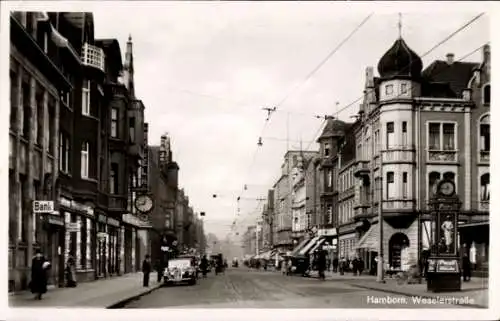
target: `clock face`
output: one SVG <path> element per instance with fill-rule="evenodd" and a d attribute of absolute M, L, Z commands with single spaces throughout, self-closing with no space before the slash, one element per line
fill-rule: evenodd
<path fill-rule="evenodd" d="M 137 210 L 143 213 L 150 212 L 153 207 L 153 202 L 152 198 L 148 195 L 140 195 L 136 198 L 135 202 L 135 206 Z"/>
<path fill-rule="evenodd" d="M 453 194 L 455 189 L 455 187 L 453 183 L 451 182 L 443 182 L 440 186 L 440 192 L 444 195 L 449 196 Z"/>

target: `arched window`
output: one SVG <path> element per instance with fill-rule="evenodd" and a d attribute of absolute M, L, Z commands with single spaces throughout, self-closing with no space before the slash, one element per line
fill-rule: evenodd
<path fill-rule="evenodd" d="M 481 201 L 489 201 L 490 199 L 490 174 L 488 173 L 484 174 L 480 177 L 480 183 L 481 189 L 480 193 L 481 193 L 480 197 Z"/>
<path fill-rule="evenodd" d="M 399 269 L 403 268 L 403 265 L 408 265 L 408 249 L 410 245 L 410 242 L 408 238 L 405 234 L 399 232 L 392 235 L 389 241 L 389 258 L 390 266 L 395 269 Z"/>
<path fill-rule="evenodd" d="M 491 96 L 491 91 L 490 84 L 488 84 L 483 87 L 483 103 L 486 104 L 490 104 Z"/>
<path fill-rule="evenodd" d="M 480 119 L 479 130 L 479 135 L 480 139 L 479 143 L 480 155 L 480 161 L 489 161 L 490 143 L 490 116 L 489 114 L 484 116 Z"/>
<path fill-rule="evenodd" d="M 455 182 L 455 174 L 452 172 L 446 172 L 445 174 L 444 172 L 443 179 L 447 180 L 451 180 L 451 181 Z"/>
<path fill-rule="evenodd" d="M 440 173 L 438 172 L 431 172 L 429 175 L 429 179 L 428 184 L 429 182 L 428 191 L 428 195 L 429 199 L 433 197 L 436 191 L 437 184 L 439 181 L 441 177 Z"/>

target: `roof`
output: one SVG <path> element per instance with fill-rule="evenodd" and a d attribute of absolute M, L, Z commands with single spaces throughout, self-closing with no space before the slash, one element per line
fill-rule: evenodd
<path fill-rule="evenodd" d="M 326 138 L 335 137 L 342 137 L 346 128 L 346 123 L 340 120 L 329 117 L 321 135 L 318 139 L 319 140 Z"/>
<path fill-rule="evenodd" d="M 381 77 L 386 78 L 401 76 L 416 78 L 420 78 L 423 65 L 421 58 L 410 48 L 402 38 L 398 38 L 394 43 L 392 47 L 383 55 L 378 64 L 378 71 Z"/>
<path fill-rule="evenodd" d="M 455 97 L 461 97 L 463 89 L 467 88 L 468 83 L 473 75 L 473 70 L 481 65 L 479 63 L 465 62 L 459 62 L 457 61 L 450 64 L 446 61 L 436 60 L 423 71 L 423 78 L 430 83 L 434 83 L 434 86 L 444 86 L 444 84 L 448 84 L 449 88 L 455 93 Z M 438 85 L 435 83 L 441 83 Z"/>

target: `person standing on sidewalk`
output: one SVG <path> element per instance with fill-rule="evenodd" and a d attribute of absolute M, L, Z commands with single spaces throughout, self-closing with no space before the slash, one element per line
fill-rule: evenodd
<path fill-rule="evenodd" d="M 155 266 L 155 268 L 157 272 L 157 282 L 160 283 L 162 279 L 163 271 L 163 265 L 161 260 L 157 260 Z"/>
<path fill-rule="evenodd" d="M 75 266 L 75 262 L 74 255 L 70 254 L 67 261 L 66 266 L 67 288 L 68 287 L 75 287 L 77 286 L 76 277 Z"/>
<path fill-rule="evenodd" d="M 471 265 L 468 253 L 465 250 L 462 256 L 462 267 L 463 281 L 466 282 L 470 281 L 471 277 Z"/>
<path fill-rule="evenodd" d="M 36 251 L 35 257 L 32 259 L 31 274 L 30 288 L 32 293 L 36 295 L 34 299 L 40 300 L 42 299 L 42 295 L 47 292 L 47 270 L 50 266 L 50 264 L 44 257 L 38 248 Z"/>
<path fill-rule="evenodd" d="M 144 287 L 148 287 L 149 286 L 149 282 L 151 270 L 150 256 L 148 255 L 146 255 L 142 265 L 143 277 L 143 285 Z"/>

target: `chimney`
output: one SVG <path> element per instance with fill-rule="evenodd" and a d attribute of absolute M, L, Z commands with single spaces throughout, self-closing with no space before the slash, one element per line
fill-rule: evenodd
<path fill-rule="evenodd" d="M 446 55 L 447 61 L 447 63 L 450 65 L 454 63 L 454 55 L 453 53 L 449 53 Z"/>
<path fill-rule="evenodd" d="M 483 62 L 485 63 L 489 63 L 490 61 L 490 46 L 491 45 L 487 44 L 483 46 Z"/>

